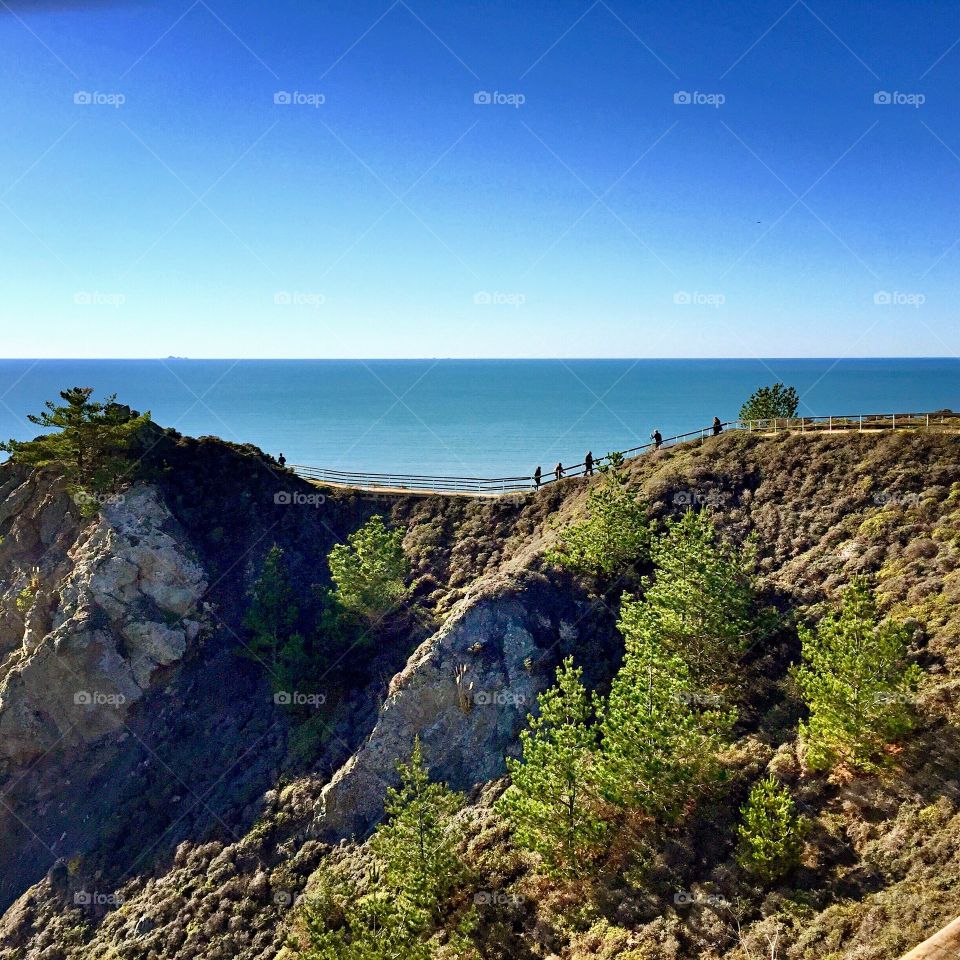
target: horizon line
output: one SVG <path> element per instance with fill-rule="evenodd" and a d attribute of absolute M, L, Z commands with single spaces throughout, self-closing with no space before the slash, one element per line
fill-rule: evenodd
<path fill-rule="evenodd" d="M 771 355 L 753 356 L 530 356 L 479 357 L 461 356 L 373 357 L 348 356 L 344 357 L 277 357 L 181 356 L 65 357 L 0 357 L 0 362 L 132 362 L 137 361 L 156 362 L 339 362 L 528 362 L 605 361 L 760 361 L 775 360 L 782 361 L 811 360 L 960 360 L 960 355 L 941 354 L 853 355 Z"/>

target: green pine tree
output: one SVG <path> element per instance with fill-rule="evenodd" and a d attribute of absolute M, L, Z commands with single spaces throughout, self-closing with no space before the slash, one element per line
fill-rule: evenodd
<path fill-rule="evenodd" d="M 304 960 L 429 960 L 433 952 L 423 938 L 427 929 L 422 912 L 409 913 L 387 890 L 377 890 L 361 895 L 354 887 L 334 876 L 328 867 L 321 867 L 320 876 L 313 894 L 300 909 L 298 917 L 303 936 L 291 944 L 295 954 Z"/>
<path fill-rule="evenodd" d="M 602 841 L 605 825 L 597 815 L 593 771 L 597 739 L 590 698 L 581 681 L 582 670 L 568 657 L 557 671 L 557 683 L 538 697 L 539 712 L 529 718 L 529 728 L 521 732 L 522 759 L 508 758 L 507 763 L 512 782 L 498 806 L 511 823 L 515 840 L 521 847 L 541 855 L 548 873 L 575 877 L 585 868 Z"/>
<path fill-rule="evenodd" d="M 683 658 L 662 643 L 656 612 L 646 603 L 624 595 L 619 626 L 627 644 L 624 661 L 614 679 L 601 719 L 601 760 L 599 776 L 604 796 L 615 805 L 667 822 L 675 818 L 685 804 L 697 791 L 717 779 L 716 755 L 736 717 L 733 711 L 704 708 Z"/>
<path fill-rule="evenodd" d="M 423 759 L 421 744 L 417 737 L 408 763 L 398 763 L 400 783 L 387 791 L 384 821 L 377 827 L 368 845 L 372 860 L 365 894 L 334 875 L 330 868 L 322 868 L 315 892 L 299 912 L 304 943 L 293 945 L 296 953 L 305 960 L 428 960 L 433 953 L 426 938 L 443 918 L 445 901 L 465 872 L 458 850 L 464 835 L 454 816 L 463 805 L 463 797 L 449 790 L 446 784 L 431 781 Z"/>
<path fill-rule="evenodd" d="M 346 544 L 337 544 L 330 553 L 328 560 L 334 585 L 331 597 L 337 607 L 374 624 L 396 606 L 405 594 L 404 580 L 409 570 L 409 562 L 403 550 L 403 530 L 387 530 L 382 517 L 374 515 L 361 527 L 349 536 Z"/>
<path fill-rule="evenodd" d="M 795 803 L 787 790 L 771 775 L 753 785 L 748 800 L 741 809 L 742 821 L 738 829 L 739 842 L 737 859 L 744 868 L 754 873 L 765 883 L 769 884 L 792 871 L 799 863 L 807 830 L 807 821 L 798 815 Z"/>
<path fill-rule="evenodd" d="M 629 488 L 627 475 L 621 470 L 622 456 L 611 454 L 611 465 L 604 470 L 604 480 L 590 491 L 586 505 L 587 515 L 586 519 L 568 524 L 561 532 L 556 548 L 548 552 L 548 559 L 563 566 L 593 574 L 611 575 L 622 571 L 625 567 L 642 562 L 647 557 L 650 543 L 650 528 L 645 505 Z"/>
<path fill-rule="evenodd" d="M 134 437 L 150 419 L 150 414 L 136 415 L 127 407 L 117 403 L 115 394 L 101 402 L 92 400 L 93 388 L 75 387 L 60 393 L 63 404 L 48 400 L 41 414 L 27 416 L 29 421 L 50 431 L 30 441 L 11 440 L 0 444 L 0 450 L 9 453 L 12 461 L 35 468 L 56 467 L 76 490 L 88 487 L 98 492 L 113 489 L 118 482 L 125 478 L 130 466 L 128 456 Z"/>
<path fill-rule="evenodd" d="M 792 418 L 796 416 L 799 403 L 799 397 L 794 387 L 786 387 L 781 381 L 770 386 L 764 386 L 755 391 L 742 406 L 739 414 L 740 420 L 760 420 L 778 418 Z"/>
<path fill-rule="evenodd" d="M 251 601 L 244 619 L 244 624 L 251 634 L 250 640 L 242 654 L 275 668 L 280 662 L 284 647 L 290 641 L 299 613 L 284 562 L 282 549 L 275 543 L 266 555 L 261 573 L 251 592 Z M 274 675 L 275 682 L 279 679 Z"/>
<path fill-rule="evenodd" d="M 874 598 L 865 580 L 859 577 L 844 591 L 840 612 L 826 615 L 814 630 L 800 628 L 802 663 L 792 671 L 809 712 L 809 719 L 799 727 L 808 763 L 813 769 L 828 769 L 841 763 L 867 771 L 875 770 L 886 745 L 909 730 L 913 722 L 909 705 L 922 673 L 918 665 L 905 661 L 910 637 L 905 627 L 894 622 L 880 623 Z"/>
<path fill-rule="evenodd" d="M 719 537 L 708 513 L 689 510 L 679 520 L 671 523 L 665 533 L 654 541 L 651 552 L 656 568 L 655 579 L 646 581 L 645 601 L 648 611 L 645 615 L 663 648 L 680 656 L 687 663 L 693 683 L 706 688 L 731 682 L 744 647 L 765 630 L 764 615 L 758 615 L 752 576 L 753 552 L 750 547 L 740 549 Z"/>
<path fill-rule="evenodd" d="M 370 842 L 371 852 L 382 867 L 382 884 L 399 903 L 406 905 L 410 912 L 421 911 L 436 919 L 443 902 L 464 871 L 457 849 L 463 834 L 453 817 L 463 804 L 463 796 L 451 791 L 446 784 L 432 781 L 423 760 L 420 739 L 416 738 L 409 763 L 399 763 L 400 785 L 388 790 L 385 802 L 386 820 L 379 825 Z"/>

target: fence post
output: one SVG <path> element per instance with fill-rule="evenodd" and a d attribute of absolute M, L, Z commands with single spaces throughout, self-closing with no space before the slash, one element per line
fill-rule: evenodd
<path fill-rule="evenodd" d="M 859 415 L 859 432 L 863 432 L 863 415 Z"/>
<path fill-rule="evenodd" d="M 828 432 L 832 432 L 833 427 L 832 426 L 832 415 L 829 416 Z"/>
<path fill-rule="evenodd" d="M 895 412 L 892 416 L 892 429 L 895 430 L 896 428 L 896 416 Z"/>
<path fill-rule="evenodd" d="M 930 419 L 929 414 L 926 414 L 926 431 L 929 432 L 930 424 Z"/>

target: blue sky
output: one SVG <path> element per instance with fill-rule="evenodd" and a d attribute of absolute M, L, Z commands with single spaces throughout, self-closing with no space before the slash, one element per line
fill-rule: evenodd
<path fill-rule="evenodd" d="M 1 354 L 10 357 L 235 357 L 790 356 L 957 355 L 960 243 L 960 7 L 955 3 L 778 2 L 647 4 L 600 0 L 503 3 L 418 0 L 251 4 L 232 0 L 80 3 L 8 0 L 0 5 L 0 212 Z"/>

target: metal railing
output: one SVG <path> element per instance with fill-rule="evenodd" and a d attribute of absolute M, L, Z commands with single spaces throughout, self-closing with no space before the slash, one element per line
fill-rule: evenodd
<path fill-rule="evenodd" d="M 346 471 L 300 465 L 290 465 L 296 474 L 305 479 L 320 483 L 364 489 L 382 489 L 404 491 L 485 494 L 491 495 L 529 490 L 532 485 L 532 477 L 514 477 L 490 478 L 437 476 L 433 475 L 412 475 Z"/>
<path fill-rule="evenodd" d="M 587 471 L 585 462 L 564 468 L 559 478 L 552 469 L 537 484 L 532 475 L 492 478 L 415 475 L 348 471 L 293 464 L 290 469 L 303 478 L 316 483 L 360 489 L 461 494 L 487 496 L 529 491 L 544 487 L 563 479 L 585 475 Z M 737 431 L 770 435 L 784 433 L 817 434 L 839 432 L 873 432 L 879 430 L 918 430 L 928 432 L 960 432 L 960 414 L 945 411 L 934 413 L 861 414 L 726 421 L 720 425 L 722 432 Z M 619 455 L 627 459 L 664 448 L 695 441 L 704 442 L 716 432 L 713 425 L 619 451 Z M 609 454 L 593 459 L 593 471 L 600 468 L 611 459 Z"/>

